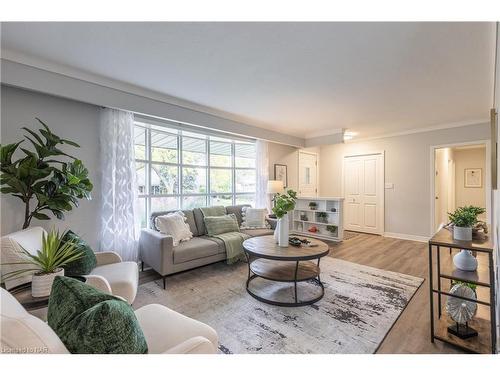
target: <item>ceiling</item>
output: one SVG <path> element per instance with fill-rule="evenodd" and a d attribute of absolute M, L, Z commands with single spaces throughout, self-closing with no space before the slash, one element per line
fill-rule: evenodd
<path fill-rule="evenodd" d="M 2 52 L 12 52 L 48 61 L 178 98 L 220 111 L 249 124 L 296 136 L 307 138 L 333 133 L 342 128 L 355 132 L 362 138 L 453 123 L 464 123 L 487 119 L 492 104 L 495 28 L 494 23 L 2 23 Z"/>

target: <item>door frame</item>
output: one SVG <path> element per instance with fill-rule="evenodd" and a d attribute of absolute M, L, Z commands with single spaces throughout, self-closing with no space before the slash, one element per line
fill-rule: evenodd
<path fill-rule="evenodd" d="M 317 163 L 316 168 L 316 187 L 317 191 L 315 197 L 320 197 L 320 189 L 319 178 L 320 158 L 319 153 L 311 151 L 298 150 L 297 157 L 297 164 L 298 168 L 297 173 L 297 190 L 300 190 L 300 156 L 301 154 L 305 154 L 314 155 L 316 158 Z M 300 193 L 299 196 L 300 198 Z"/>
<path fill-rule="evenodd" d="M 450 148 L 463 146 L 478 145 L 485 144 L 485 190 L 486 198 L 485 196 L 487 214 L 486 219 L 490 226 L 492 222 L 491 201 L 491 191 L 492 187 L 491 180 L 491 157 L 489 157 L 491 150 L 491 141 L 487 139 L 485 140 L 481 140 L 435 145 L 430 146 L 430 190 L 430 237 L 435 233 L 435 179 L 435 150 L 442 148 Z"/>
<path fill-rule="evenodd" d="M 382 163 L 381 170 L 382 178 L 380 182 L 379 180 L 381 195 L 380 199 L 382 204 L 380 204 L 381 210 L 380 217 L 381 215 L 381 231 L 380 235 L 383 236 L 385 232 L 385 149 L 380 151 L 367 152 L 351 153 L 343 154 L 342 159 L 341 184 L 341 196 L 346 200 L 345 193 L 345 170 L 344 162 L 346 158 L 353 157 L 361 156 L 380 155 L 382 158 Z M 344 208 L 346 205 L 344 202 Z"/>

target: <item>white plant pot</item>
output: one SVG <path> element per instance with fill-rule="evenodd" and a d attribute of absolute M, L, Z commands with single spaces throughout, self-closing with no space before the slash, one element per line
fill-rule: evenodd
<path fill-rule="evenodd" d="M 56 276 L 64 276 L 64 268 L 58 268 L 55 273 L 41 274 L 40 275 L 34 274 L 32 277 L 32 297 L 45 297 L 50 295 L 53 282 Z"/>
<path fill-rule="evenodd" d="M 472 240 L 472 227 L 462 227 L 454 226 L 453 229 L 453 237 L 455 240 L 470 241 Z"/>
<path fill-rule="evenodd" d="M 278 245 L 281 247 L 288 247 L 289 231 L 289 219 L 288 214 L 285 214 L 282 218 L 278 220 Z"/>
<path fill-rule="evenodd" d="M 461 250 L 460 252 L 453 257 L 453 262 L 457 269 L 459 269 L 465 271 L 475 271 L 477 268 L 478 263 L 476 258 L 472 255 L 471 251 L 465 250 Z"/>

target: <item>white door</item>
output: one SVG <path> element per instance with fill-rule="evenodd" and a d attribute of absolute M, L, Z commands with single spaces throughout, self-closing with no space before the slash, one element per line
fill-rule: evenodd
<path fill-rule="evenodd" d="M 344 159 L 344 194 L 345 202 L 344 206 L 345 214 L 345 229 L 350 230 L 378 234 L 383 234 L 384 230 L 384 158 L 383 154 L 371 154 L 373 155 L 347 156 Z"/>
<path fill-rule="evenodd" d="M 304 197 L 313 197 L 317 196 L 317 155 L 312 153 L 303 152 L 299 151 L 299 190 L 298 195 Z"/>

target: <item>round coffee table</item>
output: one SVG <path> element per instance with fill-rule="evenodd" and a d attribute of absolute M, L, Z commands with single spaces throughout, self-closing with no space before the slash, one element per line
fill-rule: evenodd
<path fill-rule="evenodd" d="M 316 239 L 308 238 L 312 246 L 306 247 L 305 246 L 297 247 L 289 245 L 288 247 L 279 247 L 275 242 L 273 236 L 262 236 L 248 239 L 243 242 L 243 246 L 248 262 L 248 278 L 246 284 L 246 289 L 249 294 L 259 301 L 278 306 L 294 307 L 310 305 L 320 300 L 324 294 L 324 286 L 320 279 L 320 259 L 329 254 L 329 248 L 327 244 Z M 279 301 L 267 298 L 255 291 L 252 291 L 249 287 L 251 281 L 259 277 L 268 280 L 277 282 L 294 283 L 294 296 L 293 301 L 289 302 Z M 299 300 L 298 295 L 298 283 L 312 280 L 318 288 L 317 292 L 311 297 L 305 300 Z"/>

